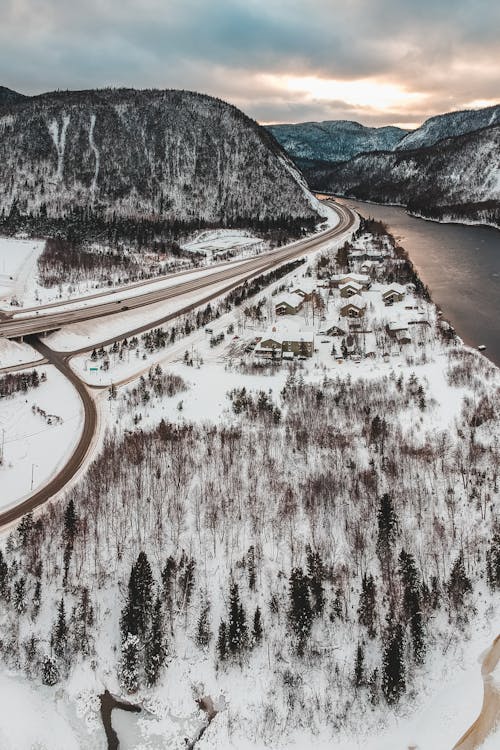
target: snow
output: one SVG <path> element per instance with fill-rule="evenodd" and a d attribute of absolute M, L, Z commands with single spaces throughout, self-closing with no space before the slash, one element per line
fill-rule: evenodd
<path fill-rule="evenodd" d="M 4 750 L 83 750 L 72 724 L 72 709 L 64 698 L 56 696 L 50 688 L 35 687 L 18 674 L 11 674 L 0 671 L 0 692 L 2 703 L 2 717 L 0 723 L 0 747 Z"/>
<path fill-rule="evenodd" d="M 29 345 L 0 337 L 0 371 L 5 368 L 10 368 L 27 363 L 34 362 L 40 359 L 41 355 Z"/>
<path fill-rule="evenodd" d="M 39 387 L 0 400 L 0 430 L 4 448 L 4 461 L 0 468 L 0 482 L 2 489 L 0 497 L 0 508 L 6 509 L 46 483 L 66 462 L 77 443 L 83 423 L 83 408 L 78 395 L 67 379 L 52 366 L 35 367 L 40 377 L 45 371 L 48 381 L 40 383 Z M 38 407 L 48 414 L 62 418 L 62 424 L 53 419 L 50 425 L 44 415 L 32 412 L 32 406 Z"/>
<path fill-rule="evenodd" d="M 13 298 L 22 299 L 28 285 L 31 281 L 36 268 L 36 262 L 44 247 L 44 241 L 38 240 L 31 240 L 6 237 L 0 237 L 0 301 Z"/>

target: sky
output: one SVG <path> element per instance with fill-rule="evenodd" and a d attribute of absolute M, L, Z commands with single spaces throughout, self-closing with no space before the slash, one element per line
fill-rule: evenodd
<path fill-rule="evenodd" d="M 353 119 L 368 125 L 394 124 L 413 128 L 431 115 L 458 109 L 486 106 L 500 102 L 500 2 L 489 0 L 297 0 L 0 0 L 0 84 L 29 95 L 51 90 L 121 86 L 141 88 L 182 88 L 208 93 L 231 102 L 262 123 L 341 119 Z"/>

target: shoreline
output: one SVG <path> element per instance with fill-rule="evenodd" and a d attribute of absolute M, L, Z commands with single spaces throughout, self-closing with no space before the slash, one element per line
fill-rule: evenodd
<path fill-rule="evenodd" d="M 473 342 L 461 332 L 461 327 L 455 321 L 453 316 L 449 315 L 444 306 L 437 303 L 429 285 L 424 282 L 422 277 L 421 268 L 413 259 L 411 255 L 411 251 L 404 245 L 402 245 L 408 259 L 420 280 L 427 290 L 429 294 L 429 299 L 435 307 L 437 311 L 442 313 L 441 319 L 446 322 L 452 327 L 456 334 L 457 338 L 464 347 L 487 358 L 489 362 L 497 368 L 500 368 L 500 358 L 498 362 L 489 355 L 488 348 L 481 350 L 478 347 L 483 345 L 481 341 Z M 349 208 L 359 213 L 358 209 L 352 203 L 377 206 L 383 208 L 394 208 L 403 209 L 408 216 L 430 222 L 443 225 L 450 224 L 454 224 L 459 227 L 465 226 L 458 222 L 448 222 L 429 219 L 410 213 L 404 205 L 386 203 L 382 204 L 371 201 L 363 201 L 356 199 L 343 196 L 336 196 L 336 199 L 340 198 L 340 202 L 344 200 L 350 203 Z M 386 221 L 382 220 L 387 226 L 388 234 L 396 240 L 398 239 L 398 235 L 394 233 L 394 228 L 389 225 Z M 486 225 L 471 225 L 469 226 L 477 226 L 486 227 Z M 363 218 L 367 217 L 360 214 Z M 487 227 L 492 228 L 498 229 L 495 227 Z"/>

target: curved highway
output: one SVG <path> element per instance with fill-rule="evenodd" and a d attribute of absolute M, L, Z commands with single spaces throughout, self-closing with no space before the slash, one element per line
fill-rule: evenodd
<path fill-rule="evenodd" d="M 88 457 L 98 422 L 97 408 L 89 388 L 70 367 L 69 361 L 74 355 L 127 338 L 160 325 L 165 322 L 208 302 L 257 275 L 307 253 L 319 249 L 330 241 L 341 237 L 352 229 L 356 219 L 356 215 L 344 206 L 333 205 L 340 219 L 336 227 L 248 261 L 225 264 L 222 270 L 189 282 L 181 282 L 166 289 L 142 294 L 128 298 L 123 288 L 123 303 L 117 311 L 116 302 L 101 303 L 81 309 L 52 313 L 42 316 L 30 315 L 17 322 L 11 319 L 0 321 L 0 336 L 27 336 L 27 342 L 41 354 L 44 362 L 54 365 L 74 386 L 82 400 L 84 411 L 84 423 L 82 433 L 76 447 L 65 466 L 45 485 L 27 498 L 0 513 L 0 528 L 19 520 L 23 515 L 41 506 L 63 489 L 76 474 Z M 139 307 L 185 294 L 190 291 L 207 287 L 206 297 L 170 314 L 92 346 L 64 353 L 55 351 L 40 340 L 36 334 L 78 321 L 110 315 L 134 307 Z M 228 285 L 222 289 L 218 285 L 215 290 L 209 288 L 228 280 Z"/>

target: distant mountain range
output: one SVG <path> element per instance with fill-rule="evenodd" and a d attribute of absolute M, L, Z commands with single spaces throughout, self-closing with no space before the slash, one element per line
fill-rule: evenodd
<path fill-rule="evenodd" d="M 430 118 L 414 131 L 390 132 L 395 141 L 381 148 L 374 144 L 387 137 L 387 128 L 372 129 L 348 122 L 317 123 L 323 135 L 319 140 L 313 123 L 290 126 L 269 126 L 272 132 L 300 167 L 312 188 L 372 201 L 398 203 L 428 218 L 485 223 L 500 227 L 500 105 L 482 109 L 453 112 Z M 289 128 L 293 128 L 294 137 L 290 136 Z M 340 154 L 348 154 L 344 160 Z"/>
<path fill-rule="evenodd" d="M 269 130 L 288 153 L 300 164 L 306 163 L 317 160 L 331 162 L 344 161 L 350 159 L 360 153 L 381 150 L 393 150 L 410 131 L 391 126 L 378 128 L 368 128 L 356 122 L 348 121 L 326 121 L 322 122 L 308 122 L 301 124 L 268 125 Z"/>
<path fill-rule="evenodd" d="M 211 97 L 191 92 L 172 90 L 161 91 L 111 90 L 54 92 L 28 98 L 2 87 L 0 91 L 0 217 L 43 222 L 94 216 L 106 221 L 130 220 L 173 222 L 200 225 L 286 225 L 316 221 L 316 204 L 296 167 L 268 131 L 231 105 Z"/>

